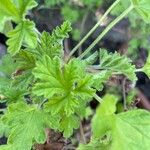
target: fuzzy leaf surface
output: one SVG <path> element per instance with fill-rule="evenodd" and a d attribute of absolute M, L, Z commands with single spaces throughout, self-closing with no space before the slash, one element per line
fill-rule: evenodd
<path fill-rule="evenodd" d="M 11 146 L 13 148 L 11 149 L 20 150 L 31 150 L 32 145 L 35 143 L 44 143 L 46 139 L 45 130 L 46 127 L 54 127 L 53 123 L 55 122 L 55 128 L 57 125 L 57 120 L 60 120 L 57 118 L 53 119 L 49 117 L 49 115 L 41 110 L 40 110 L 35 106 L 30 106 L 24 103 L 17 103 L 15 104 L 9 105 L 8 111 L 6 113 L 3 117 L 2 120 L 11 130 L 10 135 L 9 135 L 7 144 Z"/>
<path fill-rule="evenodd" d="M 37 57 L 39 57 L 40 59 L 41 55 L 47 55 L 52 58 L 54 58 L 56 56 L 60 57 L 61 56 L 63 52 L 62 53 L 63 48 L 61 43 L 59 43 L 55 37 L 54 37 L 49 33 L 44 31 L 41 36 L 40 41 L 38 44 L 37 49 L 36 47 L 36 51 L 33 52 L 36 53 Z"/>
<path fill-rule="evenodd" d="M 100 72 L 94 75 L 93 74 L 93 79 L 94 83 L 93 81 L 93 87 L 97 89 L 96 90 L 100 91 L 103 90 L 104 85 L 103 87 L 103 85 L 106 81 L 107 83 L 107 81 L 110 77 L 112 75 L 111 71 L 108 71 L 104 70 Z"/>
<path fill-rule="evenodd" d="M 35 0 L 15 0 L 14 3 L 15 3 L 17 7 L 19 12 L 20 18 L 24 18 L 28 11 L 33 8 L 37 6 L 37 4 Z"/>
<path fill-rule="evenodd" d="M 79 126 L 79 121 L 78 117 L 77 117 L 73 115 L 68 117 L 67 117 L 63 119 L 62 120 L 60 123 L 60 131 L 63 131 L 64 138 L 65 136 L 66 138 L 71 136 L 73 133 L 73 129 L 77 129 Z"/>
<path fill-rule="evenodd" d="M 59 27 L 58 25 L 54 31 L 53 29 L 52 35 L 53 37 L 59 41 L 59 40 L 62 41 L 64 39 L 69 37 L 69 34 L 68 33 L 72 30 L 70 22 L 66 21 Z"/>
<path fill-rule="evenodd" d="M 136 79 L 136 73 L 135 75 L 136 69 L 134 65 L 133 66 L 130 59 L 124 56 L 122 56 L 116 52 L 114 53 L 109 53 L 105 50 L 101 49 L 103 50 L 100 50 L 100 56 L 99 54 L 100 63 L 99 68 L 103 70 L 107 70 L 113 72 L 111 73 L 116 73 L 123 74 L 129 78 L 130 80 L 135 81 L 136 81 L 137 77 Z"/>
<path fill-rule="evenodd" d="M 68 116 L 74 112 L 76 108 L 80 107 L 80 103 L 85 102 L 90 98 L 91 98 L 94 92 L 95 91 L 91 88 L 92 82 L 92 77 L 89 75 L 85 75 L 84 69 L 81 69 L 78 65 L 78 61 L 74 60 L 70 61 L 69 63 L 64 66 L 62 66 L 60 59 L 57 57 L 53 59 L 52 59 L 48 56 L 44 56 L 43 58 L 36 63 L 36 68 L 35 68 L 33 73 L 36 78 L 39 79 L 35 85 L 33 89 L 34 94 L 38 96 L 44 96 L 44 97 L 49 99 L 49 102 L 48 102 L 46 107 L 54 114 L 55 114 L 63 110 Z M 80 72 L 80 76 L 79 74 L 78 72 Z"/>
<path fill-rule="evenodd" d="M 11 55 L 14 55 L 19 52 L 20 49 L 23 44 L 28 47 L 29 46 L 31 48 L 35 48 L 37 44 L 37 35 L 34 23 L 28 20 L 24 21 L 20 23 L 16 26 L 16 28 L 9 32 L 7 36 L 10 38 L 7 40 L 8 50 Z"/>
<path fill-rule="evenodd" d="M 18 22 L 19 18 L 19 14 L 17 9 L 13 2 L 11 1 L 13 0 L 0 0 L 0 18 L 3 22 L 3 19 L 6 19 L 6 17 L 13 20 L 14 21 Z"/>

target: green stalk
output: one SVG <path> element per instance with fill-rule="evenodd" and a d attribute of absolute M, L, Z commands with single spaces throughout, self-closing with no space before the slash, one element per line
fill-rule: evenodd
<path fill-rule="evenodd" d="M 103 21 L 106 17 L 111 11 L 120 1 L 121 0 L 116 0 L 108 9 L 105 13 L 95 25 L 85 36 L 86 37 L 82 37 L 84 38 L 73 48 L 68 57 L 69 59 L 78 49 L 87 39 L 93 32 L 97 29 L 101 22 L 103 22 Z"/>
<path fill-rule="evenodd" d="M 93 47 L 104 37 L 107 33 L 108 32 L 121 20 L 132 10 L 133 10 L 134 7 L 131 3 L 130 7 L 129 7 L 119 16 L 108 25 L 104 30 L 95 40 L 83 53 L 79 56 L 79 58 L 83 58 L 86 54 L 88 54 Z"/>
<path fill-rule="evenodd" d="M 102 99 L 96 94 L 94 94 L 94 98 L 100 103 L 102 102 Z"/>

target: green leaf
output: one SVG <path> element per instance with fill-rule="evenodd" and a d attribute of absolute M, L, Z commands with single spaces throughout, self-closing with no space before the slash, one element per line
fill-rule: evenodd
<path fill-rule="evenodd" d="M 20 70 L 26 71 L 27 70 L 32 70 L 35 66 L 35 61 L 36 61 L 34 56 L 30 51 L 26 50 L 22 50 L 16 55 L 15 59 L 17 64 L 18 64 L 17 69 Z"/>
<path fill-rule="evenodd" d="M 34 81 L 34 77 L 31 73 L 31 70 L 26 70 L 28 71 L 25 71 L 20 74 L 16 76 L 14 76 L 14 81 L 13 79 L 12 84 L 14 87 L 17 86 L 20 88 L 27 89 L 31 84 L 32 86 L 32 84 Z"/>
<path fill-rule="evenodd" d="M 78 148 L 76 149 L 79 150 L 96 150 L 94 149 L 99 150 L 110 150 L 109 144 L 108 146 L 106 141 L 106 143 L 99 142 L 101 141 L 94 139 L 92 139 L 89 144 L 80 144 Z"/>
<path fill-rule="evenodd" d="M 24 18 L 28 11 L 33 8 L 37 6 L 37 4 L 35 0 L 15 0 L 16 5 L 17 5 L 20 17 L 20 18 Z"/>
<path fill-rule="evenodd" d="M 7 134 L 8 132 L 8 127 L 2 122 L 1 117 L 0 115 L 0 137 L 1 137 Z"/>
<path fill-rule="evenodd" d="M 49 102 L 46 104 L 47 110 L 51 111 L 51 113 L 55 114 L 62 111 L 63 110 L 66 114 L 68 116 L 73 113 L 79 106 L 80 108 L 80 103 L 84 102 L 85 104 L 89 98 L 91 98 L 94 92 L 95 91 L 91 88 L 92 84 L 92 77 L 89 75 L 85 75 L 84 69 L 80 69 L 79 62 L 75 60 L 70 61 L 69 63 L 63 66 L 62 65 L 60 59 L 57 57 L 53 59 L 47 56 L 44 56 L 43 58 L 36 63 L 36 68 L 35 68 L 33 73 L 36 78 L 39 79 L 35 85 L 33 89 L 33 93 L 38 96 L 44 96 L 44 97 L 49 99 Z M 80 72 L 80 76 L 79 74 L 78 72 Z"/>
<path fill-rule="evenodd" d="M 17 65 L 12 57 L 8 54 L 6 54 L 6 55 L 2 57 L 2 61 L 0 65 L 0 74 L 1 72 L 0 77 L 0 93 L 2 89 L 7 89 L 8 86 L 10 86 L 13 73 L 15 72 Z"/>
<path fill-rule="evenodd" d="M 95 89 L 99 91 L 103 90 L 103 85 L 107 80 L 108 82 L 108 80 L 112 74 L 111 71 L 108 71 L 104 70 L 98 73 L 93 75 L 93 79 L 94 83 L 93 81 L 93 86 Z"/>
<path fill-rule="evenodd" d="M 61 41 L 64 39 L 69 37 L 69 34 L 68 33 L 72 30 L 70 22 L 66 21 L 64 22 L 63 23 L 59 28 L 58 25 L 54 31 L 53 29 L 52 35 L 56 40 Z"/>
<path fill-rule="evenodd" d="M 31 150 L 32 145 L 36 143 L 44 143 L 46 139 L 45 130 L 46 127 L 54 127 L 54 123 L 56 128 L 57 124 L 57 120 L 59 121 L 58 117 L 56 121 L 55 119 L 57 118 L 50 118 L 48 114 L 39 109 L 35 106 L 28 105 L 24 103 L 17 103 L 15 104 L 9 105 L 9 107 L 7 113 L 3 116 L 3 120 L 4 124 L 8 125 L 11 130 L 10 134 L 8 138 L 8 145 L 10 145 L 16 150 Z"/>
<path fill-rule="evenodd" d="M 51 58 L 52 58 L 56 57 L 54 56 L 63 57 L 63 43 L 62 43 L 64 39 L 69 37 L 68 33 L 71 31 L 71 25 L 68 21 L 64 22 L 60 27 L 57 26 L 55 30 L 53 30 L 52 34 L 48 34 L 50 33 L 44 31 L 41 36 L 40 41 L 37 46 L 36 51 L 32 51 L 37 55 L 40 59 L 41 55 L 47 55 Z"/>
<path fill-rule="evenodd" d="M 17 25 L 15 29 L 9 32 L 8 35 L 9 39 L 7 41 L 7 45 L 9 46 L 8 48 L 8 52 L 12 55 L 14 55 L 19 52 L 20 49 L 23 44 L 28 47 L 29 46 L 31 48 L 35 48 L 37 44 L 37 35 L 34 23 L 28 20 L 26 20 L 22 22 Z"/>
<path fill-rule="evenodd" d="M 96 114 L 93 119 L 92 122 L 92 127 L 93 137 L 96 138 L 102 138 L 106 133 L 108 131 L 111 129 L 111 124 L 113 124 L 114 115 L 112 114 L 114 114 L 116 110 L 116 106 L 117 100 L 115 96 L 111 95 L 106 95 L 103 99 L 102 103 L 101 104 L 98 108 L 96 112 Z"/>
<path fill-rule="evenodd" d="M 137 80 L 135 72 L 136 72 L 136 70 L 135 66 L 131 64 L 131 60 L 125 56 L 122 56 L 118 53 L 117 52 L 113 53 L 109 53 L 105 50 L 101 49 L 103 50 L 100 50 L 100 63 L 99 68 L 103 70 L 111 71 L 112 73 L 123 74 L 128 77 L 131 81 L 135 81 Z"/>
<path fill-rule="evenodd" d="M 1 145 L 0 148 L 0 150 L 16 150 L 10 145 Z"/>
<path fill-rule="evenodd" d="M 24 89 L 28 87 L 29 87 L 29 83 L 31 85 L 33 81 L 34 83 L 34 78 L 32 72 L 33 68 L 35 67 L 35 63 L 36 59 L 34 55 L 29 51 L 26 48 L 25 50 L 21 50 L 15 57 L 15 60 L 18 65 L 16 69 L 16 72 L 13 78 L 14 79 L 13 82 L 12 81 L 14 87 L 17 86 L 22 89 L 22 88 Z"/>
<path fill-rule="evenodd" d="M 6 20 L 11 19 L 16 22 L 18 22 L 19 18 L 19 14 L 17 9 L 15 5 L 13 4 L 12 0 L 0 0 L 0 18 L 2 21 L 3 23 L 4 19 Z"/>
<path fill-rule="evenodd" d="M 102 138 L 110 136 L 110 139 L 108 144 L 112 150 L 123 150 L 130 149 L 134 150 L 141 149 L 147 149 L 150 145 L 149 140 L 150 136 L 149 132 L 150 128 L 150 113 L 144 110 L 133 110 L 126 112 L 121 113 L 119 114 L 115 114 L 116 108 L 116 103 L 117 101 L 115 97 L 111 95 L 108 95 L 104 97 L 103 101 L 99 107 L 98 108 L 96 114 L 93 119 L 92 124 L 92 126 L 93 138 L 102 140 Z"/>
<path fill-rule="evenodd" d="M 8 54 L 7 54 L 3 56 L 2 59 L 2 63 L 0 65 L 0 72 L 3 73 L 4 76 L 10 78 L 11 78 L 12 73 L 15 72 L 17 65 L 12 57 Z"/>
<path fill-rule="evenodd" d="M 41 36 L 40 41 L 38 44 L 37 49 L 36 47 L 36 51 L 33 52 L 40 58 L 43 55 L 47 55 L 51 58 L 54 58 L 56 56 L 61 57 L 63 53 L 63 45 L 57 41 L 58 40 L 47 32 L 44 31 Z"/>
<path fill-rule="evenodd" d="M 150 54 L 149 54 L 146 62 L 144 66 L 143 67 L 142 69 L 141 67 L 141 71 L 143 71 L 149 78 L 150 76 Z"/>
<path fill-rule="evenodd" d="M 60 131 L 63 131 L 63 134 L 65 138 L 66 138 L 70 137 L 73 133 L 73 129 L 77 129 L 79 126 L 79 120 L 75 115 L 71 115 L 73 116 L 67 117 L 63 119 L 62 120 L 60 123 Z"/>
<path fill-rule="evenodd" d="M 148 0 L 131 0 L 131 1 L 134 6 L 136 10 L 146 23 L 150 23 L 150 12 L 149 14 L 150 10 L 150 1 Z"/>
<path fill-rule="evenodd" d="M 95 52 L 88 57 L 89 58 L 84 59 L 84 60 L 87 65 L 91 65 L 95 63 L 98 57 L 98 52 L 96 50 Z"/>
<path fill-rule="evenodd" d="M 6 103 L 11 103 L 14 102 L 12 103 L 19 101 L 24 101 L 24 96 L 27 94 L 25 90 L 23 89 L 21 89 L 17 87 L 18 88 L 10 86 L 6 86 L 2 88 L 0 88 L 0 93 L 4 95 L 5 97 L 4 101 L 5 100 L 8 102 Z"/>

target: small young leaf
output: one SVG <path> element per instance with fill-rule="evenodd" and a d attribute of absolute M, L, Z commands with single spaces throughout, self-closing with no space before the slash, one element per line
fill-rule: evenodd
<path fill-rule="evenodd" d="M 72 30 L 70 22 L 66 21 L 59 27 L 55 27 L 57 28 L 52 32 L 52 36 L 56 39 L 62 41 L 64 39 L 69 37 L 68 33 Z"/>
<path fill-rule="evenodd" d="M 37 57 L 39 57 L 39 58 L 43 55 L 47 55 L 51 58 L 54 58 L 56 56 L 61 57 L 63 52 L 62 49 L 63 51 L 63 47 L 61 43 L 59 43 L 55 37 L 51 35 L 47 32 L 44 31 L 41 36 L 40 41 L 38 44 L 37 48 L 35 49 L 37 50 L 33 52 L 36 53 Z"/>
<path fill-rule="evenodd" d="M 112 73 L 116 73 L 123 74 L 129 78 L 130 80 L 135 81 L 137 80 L 135 72 L 136 72 L 136 70 L 135 66 L 131 64 L 131 60 L 128 58 L 124 56 L 122 56 L 116 52 L 113 54 L 114 53 L 109 53 L 105 50 L 100 50 L 100 63 L 99 68 L 103 70 L 111 71 Z"/>
<path fill-rule="evenodd" d="M 68 32 L 72 31 L 71 30 L 71 25 L 68 21 L 64 22 L 61 26 L 62 27 L 58 27 L 58 25 L 55 30 L 53 30 L 52 34 L 48 34 L 50 33 L 44 31 L 41 36 L 40 41 L 38 44 L 37 48 L 35 49 L 38 51 L 32 51 L 38 56 L 36 57 L 41 57 L 41 55 L 47 55 L 51 58 L 54 58 L 55 56 L 62 57 L 63 55 L 63 45 L 62 43 L 65 38 L 68 38 Z"/>

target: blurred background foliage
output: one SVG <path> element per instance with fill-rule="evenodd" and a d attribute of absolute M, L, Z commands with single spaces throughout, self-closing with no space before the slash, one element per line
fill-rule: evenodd
<path fill-rule="evenodd" d="M 58 21 L 55 25 L 60 21 L 60 22 L 64 20 L 69 20 L 72 24 L 73 28 L 72 32 L 72 36 L 73 40 L 78 41 L 85 35 L 92 26 L 102 15 L 105 11 L 114 1 L 115 0 L 106 0 L 108 1 L 102 0 L 38 0 L 36 1 L 40 4 L 37 9 L 38 9 L 40 13 L 44 13 L 43 10 L 46 9 L 57 13 L 55 17 L 55 14 L 53 19 L 49 17 L 48 19 L 52 21 L 53 22 L 52 20 L 56 20 Z M 141 49 L 147 50 L 150 49 L 149 38 L 150 26 L 142 20 L 136 12 L 132 12 L 127 16 L 129 17 L 120 23 L 120 27 L 116 28 L 120 34 L 116 33 L 115 35 L 113 31 L 110 36 L 112 41 L 119 42 L 128 42 L 128 50 L 127 52 L 129 56 L 133 59 L 135 59 L 139 57 L 137 51 Z M 102 23 L 101 29 L 102 28 L 108 24 L 110 20 L 111 20 L 116 16 L 117 16 L 127 8 L 128 8 L 129 4 L 130 4 L 130 0 L 126 0 L 124 1 L 122 0 L 113 10 L 108 18 L 109 19 Z M 92 38 L 95 38 L 97 34 L 100 34 L 97 32 L 93 35 L 94 37 Z M 125 34 L 121 34 L 122 32 L 127 33 Z M 45 18 L 47 19 L 48 16 Z"/>

